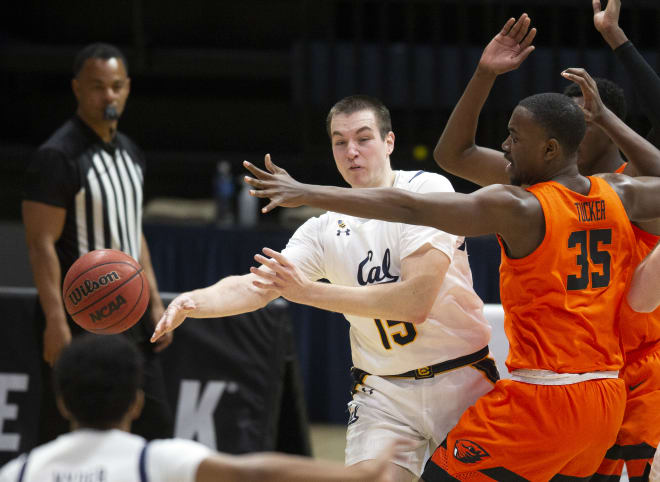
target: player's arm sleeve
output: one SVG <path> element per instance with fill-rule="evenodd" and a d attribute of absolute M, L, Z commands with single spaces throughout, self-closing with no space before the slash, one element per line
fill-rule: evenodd
<path fill-rule="evenodd" d="M 400 250 L 402 259 L 410 255 L 426 244 L 430 244 L 434 248 L 442 252 L 451 260 L 453 260 L 453 254 L 456 247 L 463 242 L 463 238 L 439 230 L 431 227 L 415 225 L 401 224 Z M 449 180 L 442 176 L 430 173 L 425 173 L 420 176 L 414 189 L 417 193 L 444 192 L 455 192 Z"/>
<path fill-rule="evenodd" d="M 199 464 L 213 453 L 211 449 L 195 441 L 182 439 L 167 439 L 150 442 L 147 448 L 146 455 L 147 475 L 149 480 L 155 480 L 167 482 L 194 482 Z"/>
<path fill-rule="evenodd" d="M 72 161 L 64 156 L 61 152 L 46 148 L 39 148 L 32 156 L 29 161 L 24 175 L 23 192 L 23 200 L 40 202 L 58 207 L 68 208 L 80 186 L 78 170 Z"/>
<path fill-rule="evenodd" d="M 642 100 L 641 105 L 643 110 L 651 122 L 654 131 L 660 131 L 660 78 L 658 75 L 639 52 L 631 41 L 627 41 L 613 51 L 621 63 L 622 63 L 632 82 L 635 90 Z"/>
<path fill-rule="evenodd" d="M 314 281 L 325 278 L 325 266 L 323 254 L 322 232 L 324 224 L 324 217 L 315 217 L 309 219 L 301 226 L 296 231 L 290 239 L 282 253 L 287 258 L 304 273 L 307 278 Z"/>

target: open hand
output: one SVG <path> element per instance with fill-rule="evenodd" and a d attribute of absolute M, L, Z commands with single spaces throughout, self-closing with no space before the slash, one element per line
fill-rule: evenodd
<path fill-rule="evenodd" d="M 270 154 L 266 154 L 265 159 L 265 166 L 267 171 L 262 170 L 247 161 L 243 162 L 244 167 L 250 171 L 256 178 L 252 178 L 247 176 L 244 178 L 245 182 L 255 189 L 251 190 L 250 194 L 259 198 L 270 198 L 270 203 L 262 209 L 263 213 L 269 212 L 278 206 L 287 207 L 297 207 L 303 204 L 302 199 L 305 191 L 304 184 L 298 182 L 294 179 L 283 169 L 277 166 L 271 161 Z"/>
<path fill-rule="evenodd" d="M 176 329 L 185 319 L 189 314 L 196 310 L 196 303 L 185 293 L 174 298 L 165 311 L 156 326 L 150 341 L 155 344 L 160 338 Z"/>
<path fill-rule="evenodd" d="M 517 69 L 535 48 L 531 45 L 536 35 L 536 28 L 529 29 L 531 20 L 526 13 L 523 13 L 519 19 L 511 18 L 507 21 L 502 29 L 491 41 L 486 47 L 483 52 L 478 66 L 498 75 L 513 70 Z"/>
<path fill-rule="evenodd" d="M 312 282 L 307 279 L 303 273 L 282 254 L 269 248 L 263 248 L 263 252 L 266 256 L 259 254 L 254 255 L 255 260 L 269 269 L 270 271 L 253 267 L 249 271 L 257 276 L 261 279 L 253 281 L 254 285 L 260 288 L 268 290 L 276 289 L 280 295 L 289 300 L 295 302 L 302 302 L 304 295 L 309 292 L 309 287 Z"/>
<path fill-rule="evenodd" d="M 581 68 L 569 68 L 561 73 L 563 77 L 578 84 L 582 92 L 584 103 L 581 107 L 584 113 L 586 121 L 598 124 L 606 108 L 599 94 L 597 84 L 585 69 Z"/>

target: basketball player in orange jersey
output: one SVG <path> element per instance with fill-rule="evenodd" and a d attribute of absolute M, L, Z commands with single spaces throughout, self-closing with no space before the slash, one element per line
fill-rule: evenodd
<path fill-rule="evenodd" d="M 469 194 L 447 193 L 417 194 L 382 188 L 350 189 L 300 184 L 266 158 L 267 172 L 245 163 L 256 179 L 246 178 L 256 196 L 272 198 L 264 212 L 276 206 L 294 207 L 305 204 L 361 217 L 432 226 L 454 234 L 469 236 L 497 233 L 502 248 L 501 295 L 510 350 L 507 363 L 513 379 L 497 381 L 495 388 L 468 409 L 427 463 L 422 479 L 427 480 L 549 480 L 557 478 L 588 478 L 596 471 L 607 449 L 615 442 L 625 409 L 626 389 L 617 372 L 623 367 L 617 312 L 631 276 L 630 262 L 637 244 L 629 221 L 660 217 L 660 178 L 632 178 L 618 174 L 584 177 L 577 170 L 577 150 L 586 130 L 585 116 L 577 104 L 562 94 L 547 93 L 524 98 L 513 111 L 500 157 L 507 162 L 506 170 L 512 185 L 494 185 Z M 531 52 L 535 29 L 529 30 L 530 19 L 525 14 L 517 21 L 511 18 L 489 46 L 501 53 L 492 63 L 483 59 L 451 117 L 471 133 L 476 129 L 476 118 L 498 75 L 517 67 Z M 600 122 L 630 159 L 658 154 L 656 149 L 605 109 Z M 272 284 L 282 293 L 293 288 L 300 276 L 284 256 L 266 249 L 269 259 L 259 255 L 255 258 L 274 272 L 259 272 L 264 284 Z M 494 52 L 487 47 L 485 58 Z"/>
<path fill-rule="evenodd" d="M 620 310 L 621 335 L 626 356 L 625 366 L 619 375 L 626 383 L 628 398 L 624 420 L 615 444 L 608 451 L 594 480 L 607 480 L 612 476 L 620 476 L 625 461 L 629 477 L 645 477 L 660 439 L 660 411 L 656 409 L 660 404 L 660 310 L 645 316 L 637 313 L 624 301 Z M 617 146 L 592 118 L 602 116 L 603 104 L 622 118 L 625 114 L 625 99 L 619 87 L 601 78 L 595 82 L 583 71 L 571 71 L 563 75 L 574 83 L 563 92 L 585 108 L 587 118 L 587 131 L 578 151 L 578 167 L 581 175 L 592 175 L 603 172 L 621 172 L 631 176 L 644 175 L 660 176 L 660 160 L 657 155 L 641 156 L 626 164 Z M 445 170 L 483 186 L 498 183 L 508 183 L 506 168 L 507 163 L 501 152 L 475 146 L 474 130 L 469 127 L 476 124 L 480 112 L 471 105 L 458 103 L 439 140 L 434 153 L 435 160 Z M 660 103 L 660 79 L 628 40 L 618 24 L 621 1 L 610 0 L 603 11 L 598 0 L 593 0 L 594 24 L 621 61 L 640 95 L 648 106 L 657 110 Z M 660 222 L 655 220 L 636 223 L 633 230 L 637 240 L 637 248 L 632 260 L 635 267 L 657 244 L 660 232 Z M 491 43 L 482 55 L 481 64 L 485 68 L 507 59 L 507 51 L 498 43 Z M 660 120 L 657 112 L 649 116 L 656 130 L 660 129 Z"/>

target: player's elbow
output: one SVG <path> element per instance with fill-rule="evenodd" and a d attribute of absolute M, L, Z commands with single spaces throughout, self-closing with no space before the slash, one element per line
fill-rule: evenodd
<path fill-rule="evenodd" d="M 437 165 L 446 171 L 450 171 L 456 164 L 458 158 L 455 154 L 450 151 L 444 146 L 442 142 L 439 142 L 434 149 L 433 153 L 433 157 Z"/>
<path fill-rule="evenodd" d="M 453 173 L 459 169 L 463 161 L 465 155 L 475 144 L 463 145 L 446 141 L 441 138 L 433 152 L 433 157 L 437 165 L 446 171 Z"/>

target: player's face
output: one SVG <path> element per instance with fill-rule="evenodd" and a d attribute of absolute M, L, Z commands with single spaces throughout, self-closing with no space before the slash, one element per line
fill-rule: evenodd
<path fill-rule="evenodd" d="M 606 151 L 611 142 L 610 139 L 601 128 L 588 121 L 586 131 L 583 139 L 578 148 L 578 167 L 581 174 L 586 175 L 592 175 L 598 173 L 596 165 L 601 158 L 606 155 Z M 573 100 L 580 106 L 584 105 L 584 97 L 573 97 Z"/>
<path fill-rule="evenodd" d="M 510 163 L 506 169 L 512 185 L 520 186 L 533 184 L 542 180 L 544 165 L 544 155 L 547 138 L 546 132 L 534 119 L 531 113 L 525 108 L 519 106 L 514 109 L 508 125 L 509 135 L 503 143 L 502 148 L 505 153 L 505 157 Z"/>
<path fill-rule="evenodd" d="M 103 59 L 91 58 L 86 60 L 77 77 L 73 79 L 72 84 L 73 90 L 78 102 L 78 111 L 82 118 L 91 123 L 96 124 L 104 122 L 104 112 L 107 106 L 111 106 L 115 108 L 118 115 L 122 114 L 130 89 L 130 82 L 123 62 L 117 58 Z"/>
<path fill-rule="evenodd" d="M 392 181 L 389 157 L 394 147 L 394 135 L 391 131 L 382 139 L 374 113 L 370 110 L 362 110 L 349 115 L 337 114 L 333 116 L 330 128 L 333 154 L 338 170 L 346 182 L 353 187 L 359 188 L 376 187 L 389 187 Z"/>

